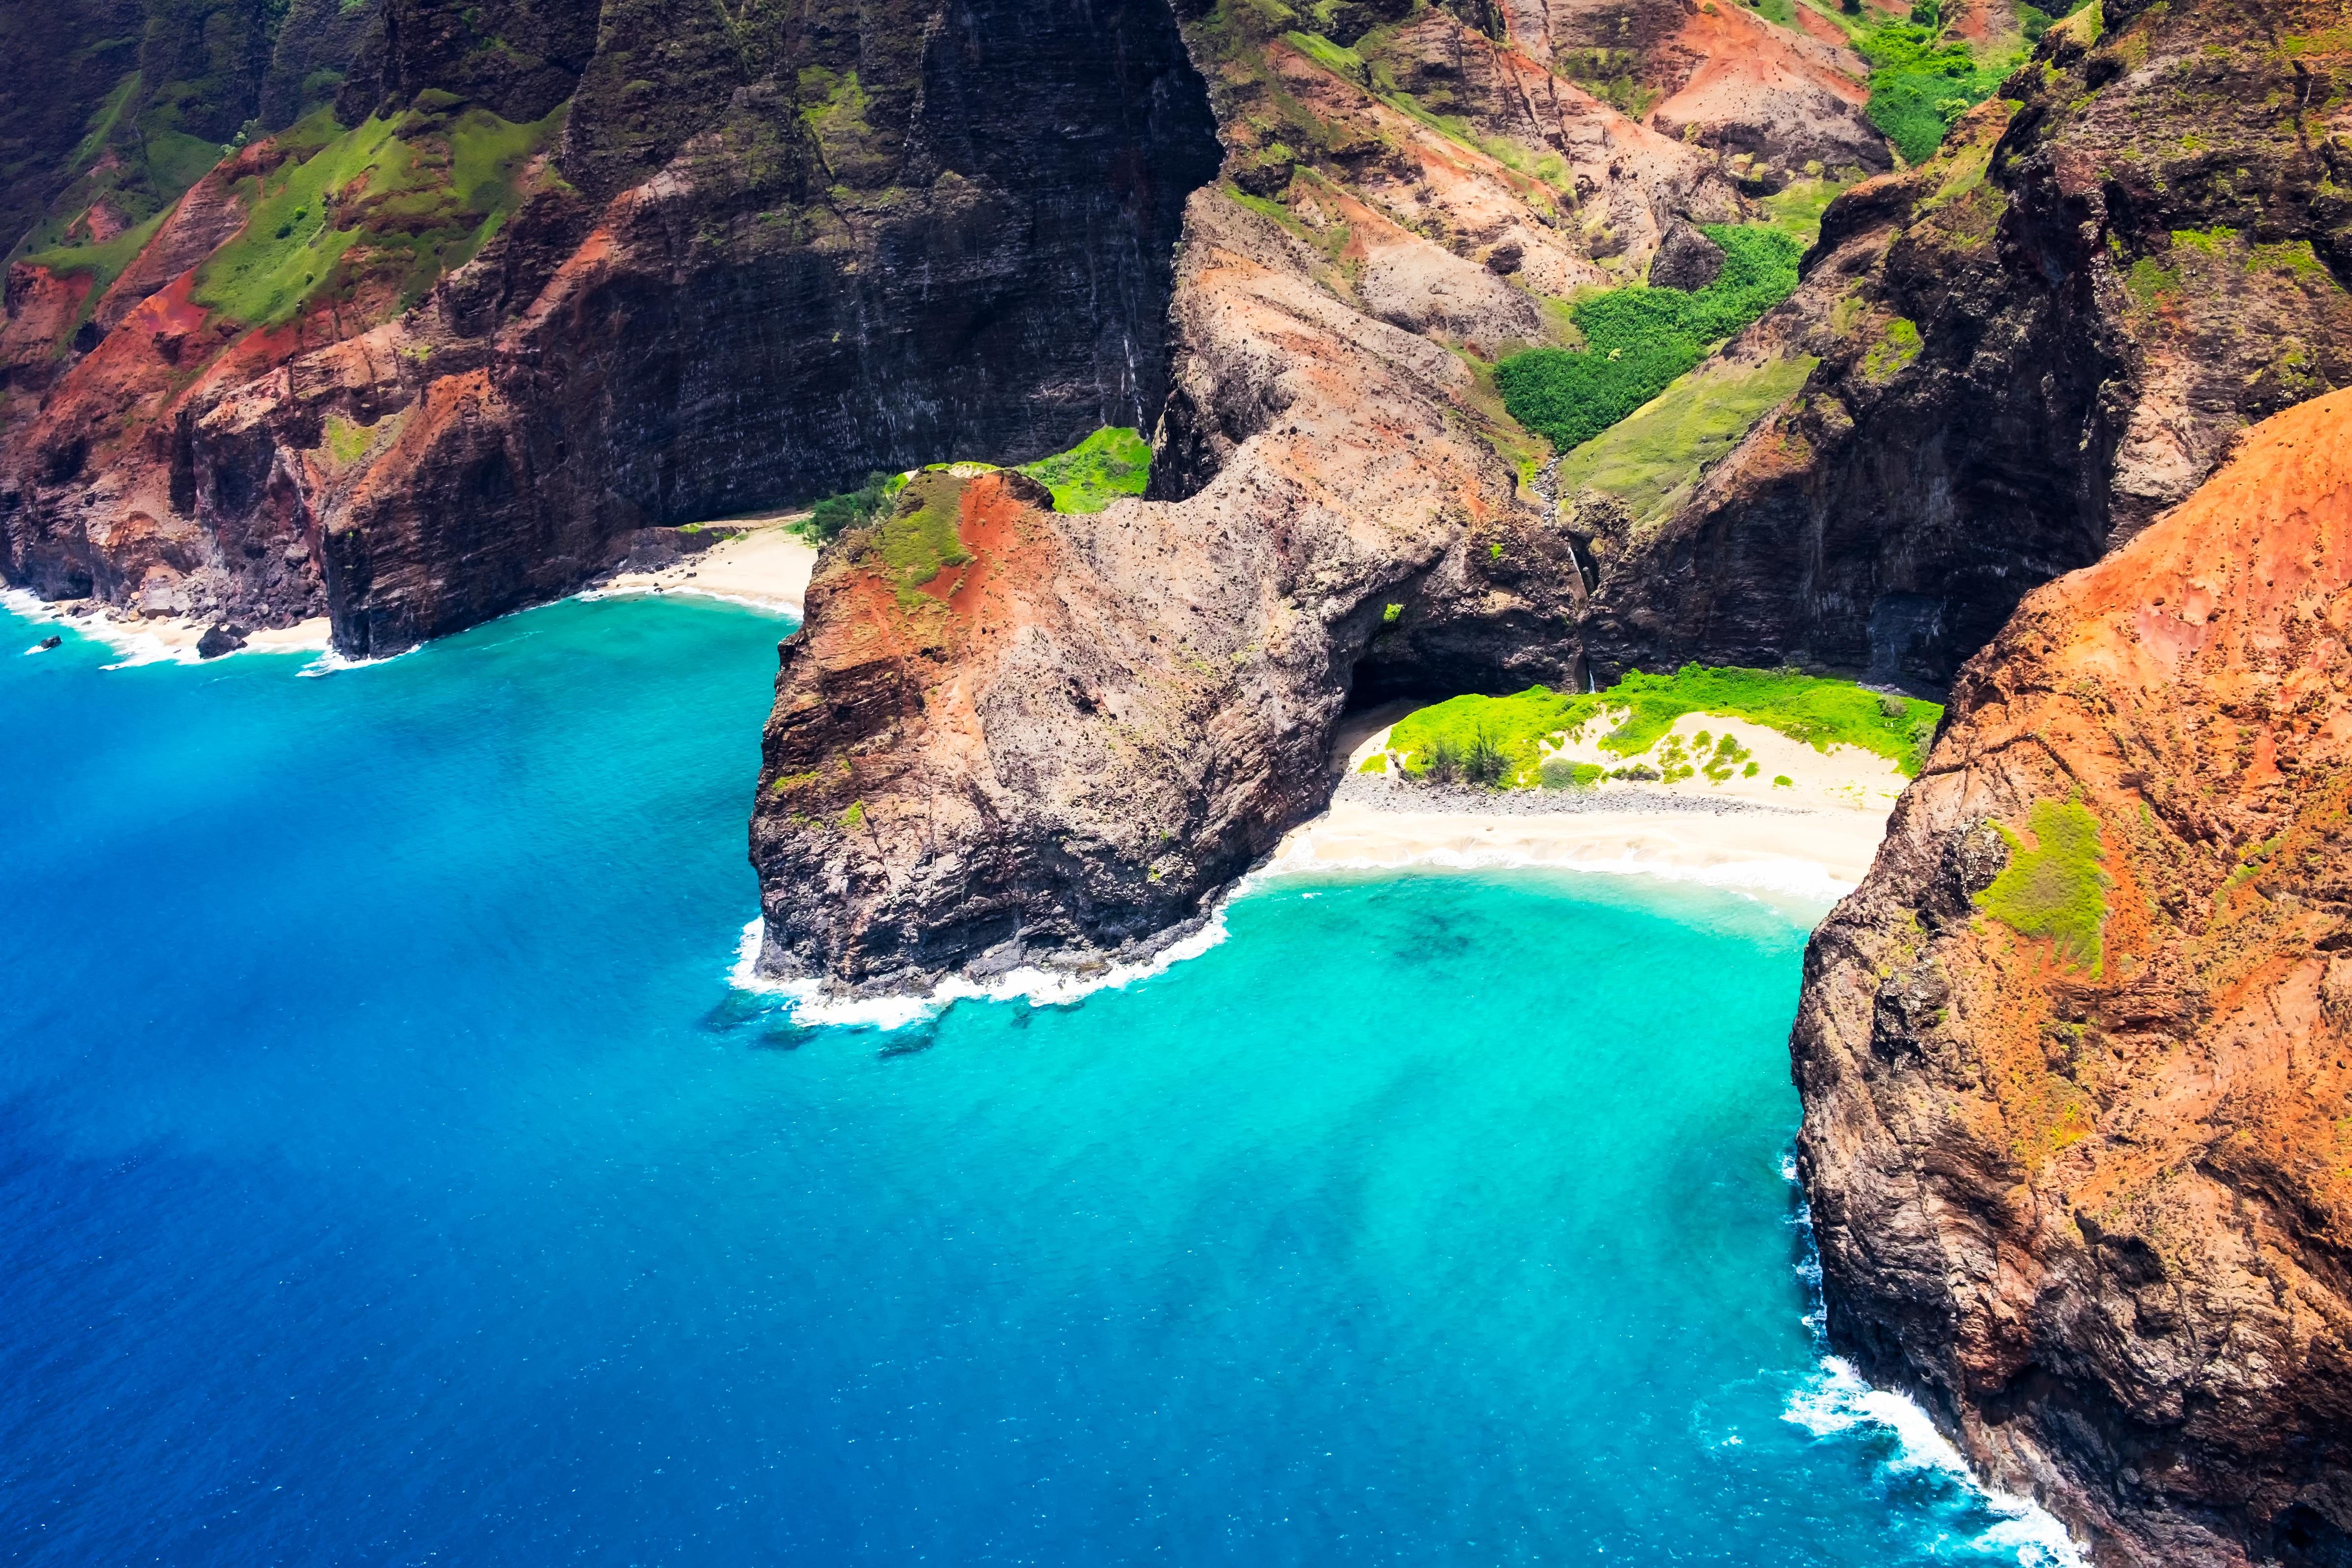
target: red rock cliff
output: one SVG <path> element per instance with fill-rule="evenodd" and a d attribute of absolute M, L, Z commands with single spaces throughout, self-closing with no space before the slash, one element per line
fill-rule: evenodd
<path fill-rule="evenodd" d="M 1799 1161 L 1818 1227 L 1833 1340 L 1875 1377 L 1920 1392 L 1996 1482 L 2041 1496 L 2114 1564 L 2342 1563 L 2352 1551 L 2352 393 L 2337 392 L 2256 426 L 2216 477 L 2113 556 L 2038 590 L 1964 672 L 1930 766 L 1901 801 L 1872 875 L 1815 935 L 1792 1048 L 1806 1112 Z"/>

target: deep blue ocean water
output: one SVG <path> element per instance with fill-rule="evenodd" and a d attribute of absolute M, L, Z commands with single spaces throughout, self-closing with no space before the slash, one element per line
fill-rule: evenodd
<path fill-rule="evenodd" d="M 1231 905 L 1227 942 L 1150 980 L 1063 1008 L 969 1003 L 898 1032 L 807 1027 L 726 981 L 754 896 L 743 827 L 782 622 L 720 605 L 602 601 L 533 610 L 382 665 L 304 679 L 305 655 L 117 668 L 95 642 L 19 658 L 43 628 L 0 612 L 0 1561 L 44 1564 L 2017 1563 L 2021 1532 L 1821 1364 L 1786 1155 L 1799 1114 L 1785 1057 L 1807 912 L 1672 882 L 1527 872 L 1275 879 Z"/>

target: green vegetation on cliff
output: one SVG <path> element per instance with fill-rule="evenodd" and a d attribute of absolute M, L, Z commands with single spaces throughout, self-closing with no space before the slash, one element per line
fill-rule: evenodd
<path fill-rule="evenodd" d="M 2103 971 L 2103 925 L 2108 912 L 2105 894 L 2111 881 L 2099 868 L 2104 857 L 2098 819 L 2080 803 L 2059 804 L 2045 800 L 2034 804 L 2027 826 L 2036 843 L 2030 848 L 2007 826 L 1992 825 L 2011 847 L 2011 862 L 1974 900 L 1990 914 L 2027 936 L 2053 938 L 2066 963 L 2087 968 L 2095 979 Z"/>
<path fill-rule="evenodd" d="M 390 283 L 402 308 L 414 303 L 442 276 L 470 259 L 520 203 L 523 169 L 561 131 L 562 110 L 533 124 L 516 124 L 430 89 L 396 120 L 372 119 L 339 135 L 325 110 L 289 131 L 280 140 L 297 149 L 298 159 L 241 189 L 250 215 L 243 231 L 213 254 L 198 269 L 192 298 L 246 324 L 268 327 L 291 319 L 309 300 L 324 296 L 348 297 L 367 280 Z"/>
<path fill-rule="evenodd" d="M 1525 787 L 1539 782 L 1539 742 L 1556 735 L 1579 734 L 1597 721 L 1613 725 L 1596 740 L 1601 750 L 1621 757 L 1637 756 L 1653 749 L 1683 716 L 1694 713 L 1749 721 L 1825 752 L 1834 745 L 1855 745 L 1894 761 L 1906 776 L 1916 776 L 1943 710 L 1936 703 L 1869 690 L 1852 681 L 1780 671 L 1687 665 L 1669 676 L 1630 672 L 1612 689 L 1599 693 L 1558 693 L 1539 685 L 1506 697 L 1463 696 L 1417 710 L 1393 726 L 1388 746 L 1409 777 L 1461 777 L 1507 787 Z M 1704 760 L 1693 752 L 1690 768 L 1727 769 L 1748 756 L 1727 736 Z M 1497 759 L 1487 778 L 1475 777 L 1476 763 L 1486 755 Z"/>
<path fill-rule="evenodd" d="M 1855 745 L 1895 761 L 1906 776 L 1916 776 L 1943 710 L 1937 703 L 1872 691 L 1846 679 L 1807 676 L 1790 671 L 1686 665 L 1670 676 L 1632 671 L 1608 691 L 1587 700 L 1625 711 L 1625 718 L 1600 742 L 1604 750 L 1628 756 L 1648 750 L 1685 713 L 1713 714 L 1751 721 L 1824 752 L 1833 745 Z"/>
<path fill-rule="evenodd" d="M 1810 357 L 1777 359 L 1755 370 L 1720 363 L 1707 363 L 1678 379 L 1640 410 L 1566 456 L 1558 472 L 1558 494 L 1570 499 L 1587 489 L 1615 496 L 1624 502 L 1634 530 L 1675 510 L 1706 468 L 1726 455 L 1759 418 L 1798 391 L 1817 362 Z"/>
<path fill-rule="evenodd" d="M 962 547 L 960 531 L 961 500 L 967 477 L 956 469 L 972 469 L 971 464 L 929 468 L 915 474 L 897 493 L 896 503 L 879 530 L 875 547 L 902 605 L 913 605 L 916 592 L 947 568 L 967 563 L 972 558 Z"/>
<path fill-rule="evenodd" d="M 1103 427 L 1066 452 L 1019 467 L 1018 471 L 1038 479 L 1052 492 L 1055 510 L 1066 513 L 1099 512 L 1120 496 L 1141 496 L 1149 484 L 1152 450 L 1138 430 L 1127 427 Z"/>
<path fill-rule="evenodd" d="M 1855 35 L 1856 47 L 1873 68 L 1866 114 L 1911 164 L 1921 164 L 1935 154 L 1951 123 L 1969 109 L 1990 97 L 2016 62 L 2013 55 L 1982 58 L 1967 42 L 1945 37 L 1940 6 L 1930 0 L 1914 6 L 1909 21 L 1888 21 Z"/>
<path fill-rule="evenodd" d="M 1496 380 L 1508 411 L 1520 424 L 1547 437 L 1563 453 L 1575 448 L 1629 416 L 1701 362 L 1712 343 L 1733 335 L 1795 290 L 1801 246 L 1787 233 L 1759 226 L 1704 226 L 1705 234 L 1725 251 L 1722 269 L 1715 281 L 1698 291 L 1637 286 L 1606 291 L 1577 303 L 1570 313 L 1587 342 L 1585 350 L 1534 349 L 1508 357 L 1496 365 Z"/>

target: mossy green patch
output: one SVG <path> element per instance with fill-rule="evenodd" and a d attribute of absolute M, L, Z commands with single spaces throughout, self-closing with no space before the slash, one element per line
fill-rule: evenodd
<path fill-rule="evenodd" d="M 26 263 L 46 268 L 59 277 L 85 272 L 93 274 L 75 324 L 89 319 L 101 296 L 158 231 L 167 214 L 159 212 L 142 223 L 101 244 L 64 247 L 33 253 L 22 258 Z"/>
<path fill-rule="evenodd" d="M 1021 467 L 1018 470 L 1042 482 L 1052 493 L 1055 510 L 1066 513 L 1097 513 L 1120 496 L 1141 496 L 1149 485 L 1152 450 L 1138 431 L 1129 427 L 1104 427 L 1067 451 Z"/>
<path fill-rule="evenodd" d="M 373 443 L 376 433 L 373 427 L 345 419 L 339 415 L 330 414 L 325 420 L 325 444 L 331 455 L 338 463 L 348 464 L 365 455 Z"/>
<path fill-rule="evenodd" d="M 933 467 L 917 473 L 898 493 L 895 506 L 877 535 L 876 551 L 903 605 L 913 606 L 918 590 L 946 568 L 965 564 L 973 558 L 962 548 L 960 534 L 961 498 L 968 477 L 956 473 L 955 467 Z"/>
<path fill-rule="evenodd" d="M 1861 368 L 1866 379 L 1880 383 L 1890 380 L 1916 358 L 1921 349 L 1922 340 L 1915 323 L 1898 316 L 1889 321 L 1882 337 L 1864 356 Z"/>
<path fill-rule="evenodd" d="M 1689 491 L 1706 468 L 1727 453 L 1759 418 L 1800 389 L 1816 362 L 1810 358 L 1778 360 L 1755 370 L 1709 363 L 1680 378 L 1633 415 L 1572 451 L 1559 465 L 1558 493 L 1566 499 L 1589 489 L 1623 500 L 1636 530 L 1671 510 Z"/>
<path fill-rule="evenodd" d="M 1838 179 L 1826 176 L 1790 181 L 1781 191 L 1760 200 L 1769 216 L 1770 226 L 1791 237 L 1801 247 L 1809 247 L 1818 239 L 1822 216 L 1829 204 L 1838 195 L 1859 182 L 1856 178 Z"/>
<path fill-rule="evenodd" d="M 562 110 L 532 124 L 516 124 L 476 108 L 456 112 L 427 108 L 409 110 L 393 121 L 373 118 L 264 180 L 251 195 L 247 226 L 199 267 L 192 298 L 247 325 L 268 326 L 290 320 L 308 301 L 331 292 L 347 292 L 366 276 L 396 279 L 400 305 L 411 304 L 445 273 L 468 261 L 520 202 L 522 168 L 560 130 Z"/>
<path fill-rule="evenodd" d="M 2112 882 L 2099 868 L 2104 857 L 2098 819 L 2079 802 L 2060 803 L 2037 801 L 2029 816 L 2028 829 L 2036 842 L 2029 848 L 2008 826 L 1993 825 L 2011 848 L 2011 863 L 1974 900 L 1978 906 L 2025 936 L 2053 938 L 2067 963 L 2088 969 L 2095 979 L 2104 971 L 2103 926 L 2108 912 L 2105 893 Z"/>
<path fill-rule="evenodd" d="M 1548 437 L 1565 453 L 1622 421 L 1700 363 L 1709 343 L 1736 332 L 1794 291 L 1801 247 L 1790 236 L 1764 226 L 1705 226 L 1704 232 L 1725 250 L 1725 262 L 1716 280 L 1698 291 L 1638 286 L 1602 292 L 1575 304 L 1570 312 L 1588 346 L 1584 350 L 1535 349 L 1506 358 L 1496 365 L 1496 380 L 1507 411 L 1521 425 Z"/>

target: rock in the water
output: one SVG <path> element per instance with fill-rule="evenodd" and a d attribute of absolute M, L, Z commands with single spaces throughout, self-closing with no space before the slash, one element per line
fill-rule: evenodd
<path fill-rule="evenodd" d="M 224 623 L 213 626 L 205 631 L 197 643 L 199 657 L 207 660 L 244 647 L 250 635 L 243 628 Z"/>
<path fill-rule="evenodd" d="M 2352 663 L 2339 635 L 2352 602 L 2352 395 L 2339 391 L 2255 426 L 2231 464 L 2117 554 L 2037 591 L 1961 676 L 1946 735 L 1896 810 L 1873 873 L 1815 934 L 1791 1049 L 1806 1110 L 1798 1159 L 1816 1221 L 1832 1341 L 1871 1377 L 1917 1393 L 1994 1485 L 2043 1500 L 2112 1568 L 2340 1564 L 2352 1559 Z"/>
<path fill-rule="evenodd" d="M 40 640 L 36 646 L 37 650 L 45 651 L 54 649 L 61 646 L 61 637 L 55 635 L 51 635 Z"/>
<path fill-rule="evenodd" d="M 1648 277 L 1650 286 L 1696 291 L 1713 282 L 1720 272 L 1725 257 L 1721 248 L 1692 225 L 1678 222 L 1669 230 L 1652 262 Z"/>

